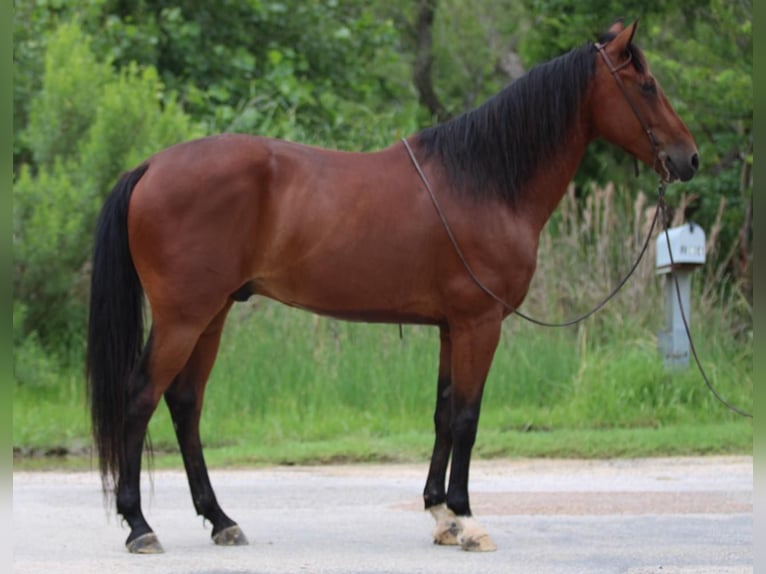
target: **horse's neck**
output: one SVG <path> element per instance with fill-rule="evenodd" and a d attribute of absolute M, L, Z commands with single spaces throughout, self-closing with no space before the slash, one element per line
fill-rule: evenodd
<path fill-rule="evenodd" d="M 583 157 L 589 141 L 586 129 L 575 129 L 571 141 L 565 146 L 545 165 L 539 167 L 536 173 L 527 184 L 522 203 L 520 207 L 536 226 L 538 230 L 542 229 L 560 202 L 576 172 Z"/>

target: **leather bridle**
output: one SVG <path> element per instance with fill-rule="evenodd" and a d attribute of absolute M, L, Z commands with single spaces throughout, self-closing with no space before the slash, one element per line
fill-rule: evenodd
<path fill-rule="evenodd" d="M 667 153 L 661 149 L 656 137 L 648 123 L 643 116 L 628 92 L 627 89 L 618 72 L 632 63 L 632 52 L 628 50 L 628 58 L 618 66 L 614 66 L 605 49 L 607 44 L 598 42 L 593 45 L 601 56 L 614 79 L 631 108 L 648 138 L 653 151 L 653 164 L 652 166 L 655 171 L 658 160 L 664 174 L 662 177 L 663 181 L 668 182 L 672 181 L 672 176 L 666 165 Z"/>

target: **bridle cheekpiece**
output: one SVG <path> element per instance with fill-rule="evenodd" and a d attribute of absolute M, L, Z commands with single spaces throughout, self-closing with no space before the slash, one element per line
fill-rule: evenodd
<path fill-rule="evenodd" d="M 628 51 L 628 58 L 618 66 L 614 66 L 605 49 L 607 43 L 596 42 L 594 46 L 601 56 L 610 72 L 634 113 L 644 131 L 648 138 L 653 150 L 653 170 L 659 160 L 663 173 L 662 180 L 665 182 L 670 182 L 672 177 L 666 165 L 667 153 L 661 149 L 656 137 L 633 100 L 630 96 L 618 72 L 632 63 L 633 53 Z"/>

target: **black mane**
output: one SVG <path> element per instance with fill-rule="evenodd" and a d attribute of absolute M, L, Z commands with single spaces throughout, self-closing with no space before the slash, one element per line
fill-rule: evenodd
<path fill-rule="evenodd" d="M 468 196 L 484 198 L 497 197 L 513 204 L 520 198 L 523 186 L 533 175 L 538 167 L 552 158 L 563 144 L 595 70 L 595 49 L 591 43 L 531 69 L 528 73 L 508 85 L 481 106 L 444 123 L 421 131 L 417 137 L 428 157 L 435 157 L 443 163 L 449 181 L 456 190 Z"/>

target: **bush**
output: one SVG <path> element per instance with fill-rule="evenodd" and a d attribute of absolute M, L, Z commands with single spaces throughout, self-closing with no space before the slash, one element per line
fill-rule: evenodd
<path fill-rule="evenodd" d="M 131 66 L 119 73 L 92 55 L 90 38 L 75 23 L 61 25 L 48 40 L 42 88 L 31 103 L 29 128 L 20 135 L 27 140 L 36 162 L 34 166 L 21 165 L 14 186 L 14 300 L 24 305 L 25 312 L 13 331 L 35 336 L 44 348 L 68 355 L 68 350 L 81 344 L 85 326 L 89 259 L 93 226 L 101 203 L 119 174 L 161 148 L 203 134 L 165 91 L 154 69 Z"/>

